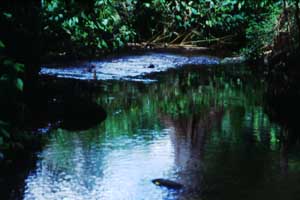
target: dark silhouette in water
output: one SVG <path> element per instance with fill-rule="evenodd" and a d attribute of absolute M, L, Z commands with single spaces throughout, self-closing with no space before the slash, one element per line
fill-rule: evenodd
<path fill-rule="evenodd" d="M 176 190 L 184 188 L 183 187 L 183 185 L 174 181 L 169 180 L 165 179 L 153 179 L 152 181 L 155 185 L 165 187 L 169 189 L 176 189 Z"/>
<path fill-rule="evenodd" d="M 93 73 L 93 80 L 97 80 L 97 79 L 96 65 L 95 64 L 91 64 L 87 66 L 88 67 L 84 69 L 83 72 L 86 73 Z"/>
<path fill-rule="evenodd" d="M 93 71 L 93 79 L 96 80 L 97 80 L 97 74 L 95 68 Z"/>
<path fill-rule="evenodd" d="M 94 72 L 96 67 L 95 64 L 90 64 L 92 65 L 89 65 L 87 69 L 85 70 L 90 73 Z"/>
<path fill-rule="evenodd" d="M 55 128 L 60 127 L 69 130 L 85 130 L 95 126 L 105 120 L 107 114 L 105 110 L 98 104 L 91 100 L 94 89 L 96 86 L 90 83 L 64 79 L 46 78 L 41 79 L 41 86 L 36 89 L 35 95 L 29 96 L 28 94 L 25 99 L 29 108 L 26 114 L 25 123 L 27 128 L 34 127 L 45 128 L 50 122 Z"/>
<path fill-rule="evenodd" d="M 151 64 L 147 67 L 150 68 L 155 68 L 155 65 L 153 64 Z"/>

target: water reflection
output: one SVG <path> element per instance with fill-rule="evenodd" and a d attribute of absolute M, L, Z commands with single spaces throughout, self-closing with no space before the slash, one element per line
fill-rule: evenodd
<path fill-rule="evenodd" d="M 37 171 L 27 179 L 27 187 L 25 199 L 128 199 L 139 199 L 141 194 L 146 194 L 152 190 L 151 196 L 147 197 L 143 197 L 143 199 L 162 199 L 162 193 L 155 188 L 150 182 L 152 176 L 162 176 L 170 170 L 172 166 L 172 148 L 167 134 L 168 130 L 162 130 L 157 137 L 156 141 L 145 144 L 135 145 L 135 140 L 127 137 L 96 137 L 92 139 L 96 142 L 90 144 L 85 143 L 85 139 L 73 133 L 68 133 L 64 132 L 64 139 L 68 139 L 71 143 L 64 144 L 63 149 L 51 145 L 47 146 L 41 155 L 42 160 L 37 167 Z M 157 134 L 144 131 L 144 134 Z M 56 137 L 55 141 L 62 140 Z M 80 134 L 90 134 L 88 132 Z M 122 141 L 126 141 L 125 145 Z"/>
<path fill-rule="evenodd" d="M 240 66 L 236 67 L 223 67 L 208 68 L 191 66 L 176 70 L 149 76 L 159 82 L 148 84 L 116 81 L 103 83 L 94 97 L 96 102 L 106 108 L 108 116 L 104 123 L 90 130 L 73 132 L 60 129 L 53 131 L 49 143 L 39 155 L 39 160 L 36 167 L 27 178 L 24 199 L 103 199 L 107 200 L 156 199 L 262 199 L 268 198 L 279 199 L 300 194 L 296 184 L 300 178 L 299 154 L 295 153 L 288 155 L 284 142 L 280 144 L 279 139 L 283 129 L 270 121 L 263 108 L 263 95 L 265 91 L 265 83 L 254 81 L 257 76 L 247 69 Z M 151 180 L 156 178 L 168 178 L 182 183 L 185 188 L 181 191 L 169 191 L 151 184 Z"/>

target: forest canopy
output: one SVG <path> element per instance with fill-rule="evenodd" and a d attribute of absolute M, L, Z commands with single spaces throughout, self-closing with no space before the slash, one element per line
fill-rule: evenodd
<path fill-rule="evenodd" d="M 282 31 L 297 34 L 299 29 L 297 22 L 299 18 L 297 1 L 279 0 L 208 0 L 190 1 L 168 0 L 96 0 L 92 1 L 76 0 L 42 0 L 23 4 L 18 1 L 3 1 L 1 21 L 9 27 L 7 33 L 13 31 L 31 38 L 30 42 L 39 42 L 34 48 L 43 55 L 75 55 L 80 57 L 100 55 L 121 49 L 132 43 L 141 43 L 141 42 L 170 45 L 184 45 L 228 47 L 235 49 L 241 49 L 246 46 L 245 53 L 258 53 L 265 47 L 272 43 L 275 37 Z M 7 41 L 8 36 L 4 32 L 1 36 L 3 42 Z"/>

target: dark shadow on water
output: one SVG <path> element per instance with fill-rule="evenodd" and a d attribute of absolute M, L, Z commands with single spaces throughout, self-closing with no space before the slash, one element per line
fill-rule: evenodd
<path fill-rule="evenodd" d="M 77 81 L 65 79 L 58 79 L 46 77 L 41 77 L 42 84 L 32 93 L 26 97 L 28 108 L 25 127 L 44 127 L 51 123 L 52 128 L 62 128 L 75 131 L 86 130 L 95 126 L 105 120 L 106 116 L 106 111 L 99 105 L 92 100 L 91 97 L 96 86 L 93 83 Z"/>

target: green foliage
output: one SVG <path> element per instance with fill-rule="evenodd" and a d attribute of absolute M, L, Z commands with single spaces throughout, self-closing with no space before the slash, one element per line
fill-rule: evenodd
<path fill-rule="evenodd" d="M 5 45 L 1 40 L 0 43 L 0 111 L 1 109 L 0 118 L 0 151 L 7 147 L 9 141 L 11 136 L 10 131 L 10 125 L 2 120 L 12 120 L 7 117 L 8 113 L 12 112 L 20 103 L 18 99 L 19 95 L 23 90 L 23 85 L 22 74 L 25 70 L 24 65 L 16 62 L 12 59 L 4 55 Z"/>
<path fill-rule="evenodd" d="M 220 31 L 231 32 L 235 30 L 239 25 L 243 24 L 252 11 L 258 7 L 256 3 L 248 4 L 249 1 L 226 0 L 218 1 L 205 0 L 201 1 L 189 1 L 189 2 L 174 0 L 176 1 L 160 0 L 152 0 L 151 5 L 146 8 L 153 9 L 162 15 L 157 17 L 158 23 L 167 24 L 173 30 L 187 30 L 191 28 L 196 28 L 199 30 L 207 31 L 209 29 L 214 29 Z M 262 7 L 266 5 L 259 3 Z M 249 5 L 253 5 L 250 8 Z"/>
<path fill-rule="evenodd" d="M 245 48 L 241 49 L 241 53 L 245 55 L 247 59 L 256 60 L 260 59 L 264 54 L 264 51 L 268 50 L 272 44 L 276 34 L 276 25 L 278 22 L 278 17 L 281 11 L 281 7 L 280 6 L 276 4 L 269 8 L 269 9 L 267 13 L 260 15 L 260 19 L 256 19 L 249 21 L 249 24 L 246 30 L 246 33 L 247 45 Z"/>
<path fill-rule="evenodd" d="M 50 38 L 57 38 L 63 43 L 57 44 L 64 51 L 71 51 L 71 53 L 83 56 L 93 56 L 123 47 L 128 42 L 133 41 L 135 33 L 131 27 L 126 23 L 126 19 L 122 19 L 121 15 L 122 9 L 120 5 L 111 0 L 106 0 L 96 1 L 87 9 L 82 9 L 80 3 L 72 2 L 72 10 L 67 8 L 63 1 L 52 0 L 45 4 L 45 13 L 44 11 L 45 25 L 44 30 L 46 35 Z"/>
<path fill-rule="evenodd" d="M 246 33 L 247 46 L 240 51 L 250 60 L 261 60 L 266 54 L 270 54 L 270 52 L 274 55 L 284 51 L 288 51 L 292 54 L 297 51 L 297 49 L 299 46 L 299 31 L 300 26 L 297 25 L 297 18 L 295 2 L 287 0 L 285 1 L 275 1 L 267 7 L 264 12 L 260 12 L 259 17 L 255 17 L 250 19 L 245 33 Z M 298 20 L 300 17 L 298 15 Z"/>
<path fill-rule="evenodd" d="M 148 41 L 152 38 L 158 38 L 160 42 L 170 43 L 171 42 L 183 43 L 187 40 L 191 41 L 191 44 L 202 45 L 210 45 L 212 41 L 220 42 L 217 38 L 222 38 L 228 36 L 234 36 L 241 41 L 234 41 L 244 45 L 244 39 L 249 45 L 241 51 L 247 56 L 255 59 L 262 54 L 262 50 L 273 37 L 272 32 L 278 15 L 282 9 L 282 0 L 208 0 L 190 1 L 168 0 L 147 0 L 143 1 L 135 0 L 98 0 L 89 2 L 81 1 L 68 1 L 52 0 L 45 2 L 43 12 L 44 20 L 43 32 L 50 44 L 45 46 L 49 47 L 48 52 L 55 52 L 64 54 L 68 53 L 83 56 L 93 56 L 113 51 L 126 46 L 127 43 L 134 42 Z M 203 44 L 201 41 L 209 41 Z M 225 43 L 229 45 L 232 43 Z"/>
<path fill-rule="evenodd" d="M 16 62 L 13 59 L 3 56 L 4 55 L 0 56 L 0 63 L 1 67 L 0 74 L 0 91 L 2 91 L 0 95 L 1 100 L 8 98 L 8 94 L 14 95 L 18 92 L 23 90 L 23 82 L 21 78 L 20 78 L 25 69 L 24 65 Z"/>

